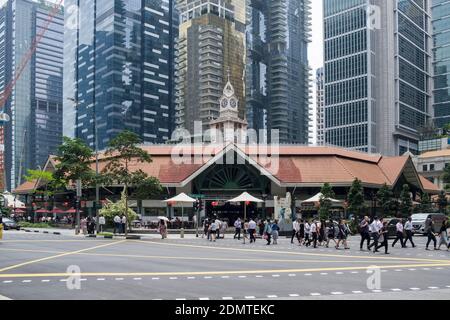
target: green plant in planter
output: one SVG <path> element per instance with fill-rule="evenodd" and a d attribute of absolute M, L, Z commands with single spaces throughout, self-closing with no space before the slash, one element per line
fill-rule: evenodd
<path fill-rule="evenodd" d="M 124 193 L 122 193 L 122 195 L 121 199 L 117 202 L 113 202 L 109 200 L 107 200 L 107 202 L 104 206 L 99 212 L 99 213 L 103 215 L 108 222 L 112 223 L 114 218 L 116 215 L 121 216 L 123 215 L 127 206 Z M 136 220 L 137 216 L 136 212 L 129 208 L 128 209 L 127 211 L 128 213 L 127 221 L 130 226 L 131 221 Z"/>

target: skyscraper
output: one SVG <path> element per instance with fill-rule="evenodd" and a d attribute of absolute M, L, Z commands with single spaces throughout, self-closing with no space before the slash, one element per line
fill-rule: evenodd
<path fill-rule="evenodd" d="M 0 10 L 0 91 L 5 93 L 9 85 L 15 82 L 10 95 L 3 107 L 6 113 L 10 116 L 10 120 L 4 128 L 5 153 L 4 157 L 7 189 L 13 189 L 23 181 L 23 176 L 27 173 L 27 169 L 35 169 L 38 165 L 43 166 L 49 155 L 55 152 L 62 139 L 62 94 L 63 60 L 63 9 L 46 2 L 34 2 L 27 0 L 8 0 Z"/>
<path fill-rule="evenodd" d="M 317 126 L 316 124 L 317 132 L 317 145 L 321 146 L 325 144 L 324 125 L 325 127 L 324 117 L 325 119 L 324 98 L 324 68 L 320 68 L 316 70 L 316 77 L 315 81 L 316 85 L 316 110 Z"/>
<path fill-rule="evenodd" d="M 307 47 L 310 40 L 310 17 L 311 9 L 309 0 L 274 0 L 270 1 L 258 0 L 248 1 L 247 26 L 247 47 L 248 51 L 247 74 L 247 115 L 250 127 L 255 129 L 266 128 L 280 130 L 280 143 L 293 143 L 308 144 L 309 105 L 310 93 L 310 71 L 307 58 Z"/>
<path fill-rule="evenodd" d="M 434 89 L 433 93 L 434 101 L 434 108 L 435 124 L 437 128 L 442 128 L 446 125 L 450 124 L 450 0 L 432 0 L 433 37 L 434 43 L 433 47 Z"/>
<path fill-rule="evenodd" d="M 245 88 L 244 84 L 245 76 L 246 50 L 245 36 L 246 16 L 246 1 L 240 0 L 177 0 L 177 9 L 180 15 L 179 38 L 177 42 L 176 73 L 176 114 L 175 121 L 177 128 L 187 129 L 193 135 L 195 121 L 202 121 L 203 129 L 208 129 L 210 120 L 218 118 L 220 109 L 219 102 L 228 74 L 234 87 L 237 98 L 241 101 L 239 108 L 239 114 L 242 119 L 245 115 Z"/>
<path fill-rule="evenodd" d="M 430 17 L 431 7 L 430 1 L 397 0 L 393 1 L 375 0 L 356 0 L 352 1 L 332 0 L 324 0 L 325 62 L 325 139 L 327 144 L 368 152 L 377 152 L 386 155 L 401 155 L 407 151 L 418 153 L 419 129 L 427 124 L 431 116 L 431 21 Z"/>
<path fill-rule="evenodd" d="M 64 134 L 70 136 L 76 136 L 82 139 L 92 147 L 105 148 L 110 140 L 123 130 L 129 130 L 138 133 L 145 143 L 162 143 L 170 139 L 173 119 L 173 78 L 174 40 L 177 34 L 177 24 L 173 0 L 132 1 L 66 0 L 65 53 L 64 69 L 65 73 L 64 86 L 65 93 L 64 108 Z"/>

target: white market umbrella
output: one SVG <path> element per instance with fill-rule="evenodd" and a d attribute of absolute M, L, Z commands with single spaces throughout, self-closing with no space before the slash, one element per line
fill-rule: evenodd
<path fill-rule="evenodd" d="M 244 192 L 239 196 L 230 200 L 227 201 L 230 202 L 244 202 L 244 223 L 246 220 L 247 202 L 260 203 L 264 202 L 264 201 L 253 196 L 247 192 Z M 245 243 L 245 235 L 244 237 L 244 245 Z"/>
<path fill-rule="evenodd" d="M 5 204 L 8 208 L 25 209 L 26 207 L 25 203 L 22 202 L 17 199 L 16 199 L 14 195 L 8 193 L 4 193 L 3 196 L 5 200 Z"/>
<path fill-rule="evenodd" d="M 302 201 L 303 202 L 320 202 L 320 201 L 323 196 L 323 194 L 319 192 L 319 193 L 312 197 L 312 198 Z M 342 201 L 331 198 L 324 198 L 327 200 L 335 203 L 339 203 L 342 202 Z"/>
<path fill-rule="evenodd" d="M 156 218 L 159 220 L 163 220 L 169 222 L 167 221 L 171 221 L 166 217 L 160 216 Z"/>
<path fill-rule="evenodd" d="M 182 203 L 182 227 L 180 235 L 182 239 L 184 236 L 184 203 L 195 203 L 197 200 L 193 198 L 190 197 L 184 193 L 182 193 L 178 195 L 170 199 L 169 199 L 162 201 L 168 203 L 173 202 L 177 202 Z"/>
<path fill-rule="evenodd" d="M 196 199 L 190 197 L 184 193 L 182 193 L 170 199 L 165 200 L 163 201 L 167 203 L 169 202 L 173 202 L 190 203 L 195 203 L 196 201 Z"/>

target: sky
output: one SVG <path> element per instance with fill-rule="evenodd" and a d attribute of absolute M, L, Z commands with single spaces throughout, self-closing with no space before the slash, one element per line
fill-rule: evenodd
<path fill-rule="evenodd" d="M 309 50 L 308 54 L 309 64 L 312 70 L 312 81 L 315 77 L 315 70 L 323 66 L 323 33 L 322 14 L 323 16 L 322 1 L 320 0 L 311 0 L 312 12 L 312 42 L 310 43 Z M 313 89 L 312 94 L 313 99 L 311 101 L 313 119 L 312 126 L 314 132 L 313 137 L 315 137 L 315 127 L 316 129 L 315 120 L 315 106 L 316 96 L 315 98 L 316 91 L 315 84 L 313 84 L 312 89 Z M 8 0 L 0 0 L 0 6 L 4 4 Z M 310 142 L 314 144 L 316 139 L 314 138 Z M 58 0 L 49 0 L 55 2 Z"/>

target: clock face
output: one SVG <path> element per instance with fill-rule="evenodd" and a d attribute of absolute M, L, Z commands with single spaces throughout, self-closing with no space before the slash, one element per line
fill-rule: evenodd
<path fill-rule="evenodd" d="M 228 100 L 226 99 L 222 99 L 221 103 L 221 107 L 224 108 L 226 108 L 228 104 Z"/>
<path fill-rule="evenodd" d="M 230 100 L 230 105 L 232 108 L 236 108 L 237 106 L 237 100 L 233 98 L 233 99 Z"/>

